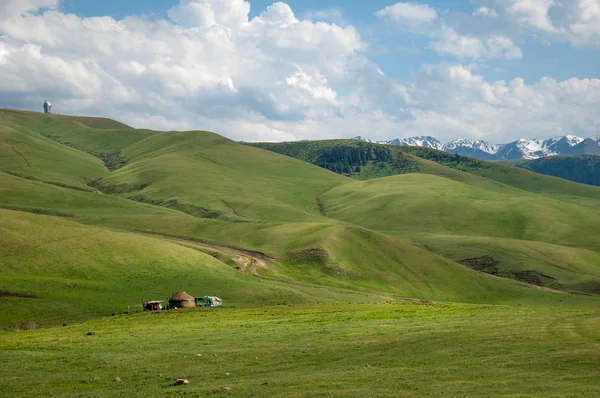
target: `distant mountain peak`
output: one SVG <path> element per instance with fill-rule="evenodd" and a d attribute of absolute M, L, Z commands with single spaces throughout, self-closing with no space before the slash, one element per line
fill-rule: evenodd
<path fill-rule="evenodd" d="M 512 160 L 525 159 L 529 160 L 552 156 L 563 155 L 594 154 L 600 154 L 600 149 L 594 149 L 596 142 L 600 148 L 600 136 L 585 139 L 569 134 L 562 136 L 558 136 L 545 140 L 529 138 L 522 138 L 507 144 L 492 144 L 486 141 L 460 138 L 444 144 L 432 136 L 419 136 L 395 139 L 387 141 L 373 141 L 360 136 L 351 139 L 381 144 L 428 147 L 465 156 L 486 160 Z"/>
<path fill-rule="evenodd" d="M 450 142 L 444 145 L 443 149 L 448 152 L 450 151 L 457 150 L 462 147 L 463 148 L 469 148 L 474 150 L 478 150 L 490 154 L 496 154 L 499 150 L 501 146 L 496 144 L 491 144 L 485 141 L 479 140 L 462 139 L 458 139 Z"/>
<path fill-rule="evenodd" d="M 571 146 L 573 146 L 577 145 L 583 141 L 584 141 L 584 139 L 580 137 L 572 135 L 567 135 L 562 138 L 567 140 Z"/>
<path fill-rule="evenodd" d="M 443 149 L 443 144 L 435 138 L 431 136 L 414 136 L 416 137 L 398 138 L 394 139 L 387 142 L 387 144 L 393 145 L 416 146 L 428 147 L 441 150 Z"/>

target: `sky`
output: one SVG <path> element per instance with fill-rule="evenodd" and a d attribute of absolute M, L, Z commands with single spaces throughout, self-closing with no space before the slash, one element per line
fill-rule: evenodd
<path fill-rule="evenodd" d="M 362 137 L 378 140 L 429 135 L 445 142 L 458 138 L 479 139 L 502 144 L 521 138 L 547 138 L 569 134 L 585 137 L 600 136 L 600 0 L 439 0 L 400 2 L 380 0 L 289 0 L 285 2 L 258 0 L 0 0 L 0 107 L 41 111 L 44 100 L 51 100 L 55 113 L 111 117 L 135 127 L 162 130 L 210 130 L 239 141 L 276 141 Z"/>

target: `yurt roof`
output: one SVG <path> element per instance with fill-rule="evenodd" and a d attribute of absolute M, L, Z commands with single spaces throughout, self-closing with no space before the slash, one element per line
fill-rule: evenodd
<path fill-rule="evenodd" d="M 170 299 L 170 301 L 179 301 L 194 300 L 194 297 L 185 292 L 176 292 Z"/>

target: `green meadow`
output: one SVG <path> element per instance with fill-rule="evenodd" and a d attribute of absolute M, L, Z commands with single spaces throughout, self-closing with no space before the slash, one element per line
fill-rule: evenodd
<path fill-rule="evenodd" d="M 116 396 L 147 397 L 176 395 L 197 396 L 283 396 L 302 397 L 325 396 L 407 396 L 597 396 L 600 392 L 598 377 L 600 341 L 600 312 L 596 309 L 568 309 L 473 305 L 393 304 L 330 304 L 266 307 L 251 309 L 213 309 L 116 316 L 67 327 L 6 334 L 2 336 L 2 361 L 18 367 L 18 372 L 3 372 L 0 385 L 5 396 Z M 177 378 L 188 379 L 189 385 L 173 386 Z"/>
<path fill-rule="evenodd" d="M 598 396 L 600 287 L 600 189 L 508 166 L 459 157 L 423 148 L 394 148 L 342 140 L 314 142 L 243 145 L 207 131 L 169 132 L 136 129 L 108 119 L 52 115 L 0 109 L 0 361 L 9 371 L 0 376 L 0 396 L 162 396 L 166 395 L 231 396 Z M 222 297 L 224 308 L 182 310 L 142 313 L 140 300 L 165 300 L 175 291 Z M 172 386 L 179 377 L 190 380 L 187 386 Z"/>

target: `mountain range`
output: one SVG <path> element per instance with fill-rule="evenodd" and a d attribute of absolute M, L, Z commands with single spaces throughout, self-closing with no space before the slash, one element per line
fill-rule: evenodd
<path fill-rule="evenodd" d="M 583 138 L 571 135 L 566 135 L 545 140 L 531 139 L 522 139 L 506 144 L 492 144 L 481 140 L 459 139 L 444 144 L 432 136 L 424 136 L 404 138 L 398 138 L 387 141 L 374 141 L 358 136 L 351 139 L 355 140 L 388 145 L 417 146 L 432 148 L 452 153 L 484 160 L 518 160 L 523 159 L 528 160 L 561 155 L 600 155 L 600 136 L 589 138 Z"/>

